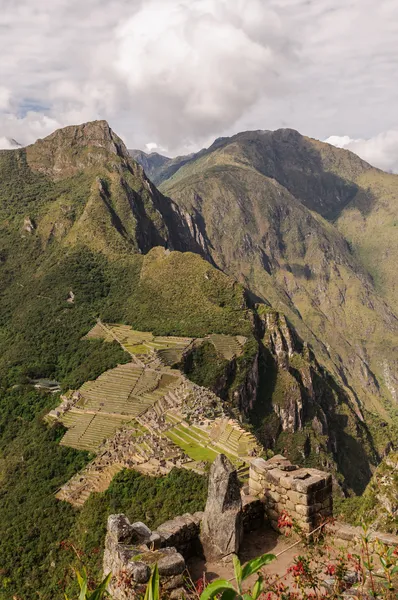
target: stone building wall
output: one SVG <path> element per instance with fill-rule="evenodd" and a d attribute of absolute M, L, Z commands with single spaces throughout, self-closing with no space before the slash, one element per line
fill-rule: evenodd
<path fill-rule="evenodd" d="M 257 458 L 250 463 L 249 490 L 250 494 L 263 500 L 265 504 L 265 512 L 274 528 L 278 529 L 277 523 L 280 516 L 285 510 L 299 524 L 304 531 L 309 532 L 318 526 L 325 517 L 331 516 L 333 511 L 332 494 L 332 475 L 319 470 L 310 468 L 300 468 L 292 464 L 280 454 L 268 460 Z"/>

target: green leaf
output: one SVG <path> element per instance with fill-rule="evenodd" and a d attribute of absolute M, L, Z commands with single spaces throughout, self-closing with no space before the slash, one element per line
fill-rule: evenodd
<path fill-rule="evenodd" d="M 239 558 L 235 555 L 233 555 L 233 561 L 235 577 L 239 590 L 240 591 L 241 591 L 242 573 L 242 567 Z"/>
<path fill-rule="evenodd" d="M 157 564 L 156 563 L 152 572 L 150 579 L 147 585 L 144 600 L 159 600 L 159 573 Z"/>
<path fill-rule="evenodd" d="M 209 584 L 202 593 L 199 600 L 209 600 L 213 598 L 219 594 L 223 594 L 227 591 L 234 592 L 234 598 L 236 595 L 236 591 L 232 584 L 228 581 L 224 579 L 218 579 Z M 232 598 L 232 592 L 231 594 L 230 598 Z"/>
<path fill-rule="evenodd" d="M 235 589 L 226 589 L 221 596 L 221 600 L 235 600 L 235 598 L 239 597 Z"/>
<path fill-rule="evenodd" d="M 86 570 L 83 566 L 83 575 L 78 571 L 76 571 L 76 574 L 78 581 L 80 589 L 79 600 L 86 600 L 87 596 L 88 579 Z"/>
<path fill-rule="evenodd" d="M 262 591 L 263 577 L 261 576 L 259 576 L 253 587 L 252 592 L 252 598 L 253 600 L 257 600 L 260 595 Z"/>
<path fill-rule="evenodd" d="M 104 579 L 101 583 L 92 593 L 89 597 L 89 600 L 101 600 L 106 592 L 106 589 L 110 581 L 112 575 L 110 572 Z"/>
<path fill-rule="evenodd" d="M 243 567 L 242 572 L 242 581 L 255 573 L 259 571 L 260 568 L 272 562 L 277 557 L 273 554 L 265 554 L 261 556 L 250 561 Z"/>
<path fill-rule="evenodd" d="M 395 574 L 398 573 L 398 565 L 397 565 L 393 567 L 391 571 L 391 574 Z"/>

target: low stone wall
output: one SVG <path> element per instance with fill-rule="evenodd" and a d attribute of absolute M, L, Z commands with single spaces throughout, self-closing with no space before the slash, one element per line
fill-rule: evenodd
<path fill-rule="evenodd" d="M 178 516 L 171 520 L 167 521 L 160 525 L 154 533 L 159 534 L 161 541 L 161 547 L 170 546 L 175 547 L 187 560 L 189 557 L 202 554 L 201 545 L 199 540 L 200 530 L 200 526 L 203 516 L 203 512 L 197 512 L 192 514 L 187 513 L 181 516 Z"/>
<path fill-rule="evenodd" d="M 200 521 L 200 517 L 190 519 L 192 524 L 188 525 L 188 515 L 179 529 L 180 533 L 175 529 L 174 533 L 169 535 L 168 540 L 164 538 L 159 532 L 153 532 L 144 524 L 140 522 L 131 524 L 124 514 L 115 514 L 108 518 L 103 564 L 103 570 L 104 574 L 112 573 L 112 577 L 108 589 L 111 596 L 114 600 L 128 600 L 142 593 L 144 589 L 142 586 L 148 582 L 153 567 L 157 563 L 159 572 L 161 588 L 172 598 L 182 598 L 184 581 L 183 575 L 186 565 L 184 557 L 175 546 L 168 545 L 168 541 L 173 538 L 176 543 L 183 541 L 187 542 L 190 534 L 197 536 L 196 529 Z M 166 526 L 164 533 L 171 528 Z"/>
<path fill-rule="evenodd" d="M 355 544 L 360 544 L 364 534 L 362 527 L 350 526 L 352 525 L 337 521 L 326 525 L 326 531 L 335 539 L 348 542 Z M 368 531 L 367 536 L 370 541 L 374 541 L 377 540 L 388 546 L 394 547 L 398 547 L 398 535 L 389 534 L 378 531 Z"/>
<path fill-rule="evenodd" d="M 267 461 L 260 458 L 254 459 L 250 466 L 249 489 L 250 495 L 263 499 L 265 506 L 265 512 L 274 528 L 278 529 L 277 523 L 281 514 L 285 511 L 295 520 L 296 520 L 304 531 L 309 532 L 319 525 L 325 517 L 331 516 L 333 511 L 332 496 L 332 476 L 319 470 L 310 468 L 300 468 L 292 464 L 281 455 L 277 455 Z"/>

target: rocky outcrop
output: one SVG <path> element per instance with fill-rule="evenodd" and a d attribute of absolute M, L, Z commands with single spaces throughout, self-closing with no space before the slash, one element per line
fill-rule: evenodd
<path fill-rule="evenodd" d="M 209 480 L 208 497 L 202 523 L 202 528 L 200 537 L 206 559 L 218 559 L 238 552 L 243 533 L 242 504 L 237 472 L 226 456 L 221 454 L 215 460 L 211 467 Z"/>
<path fill-rule="evenodd" d="M 31 234 L 35 231 L 36 227 L 34 223 L 30 217 L 29 216 L 25 216 L 24 219 L 22 228 L 22 232 L 25 232 Z"/>

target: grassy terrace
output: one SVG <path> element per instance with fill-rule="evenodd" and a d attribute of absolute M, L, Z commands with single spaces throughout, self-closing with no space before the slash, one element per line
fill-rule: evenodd
<path fill-rule="evenodd" d="M 224 453 L 235 465 L 239 466 L 243 463 L 236 454 L 230 453 L 226 448 L 222 448 L 215 444 L 207 432 L 193 425 L 188 426 L 184 423 L 180 422 L 180 418 L 176 415 L 168 413 L 166 419 L 172 426 L 166 433 L 167 437 L 182 448 L 190 458 L 196 461 L 204 461 L 212 462 L 217 454 Z"/>
<path fill-rule="evenodd" d="M 97 323 L 85 338 L 90 339 L 100 338 L 106 341 L 112 341 L 116 339 L 131 355 L 144 355 L 156 351 L 165 365 L 171 366 L 181 360 L 184 351 L 193 344 L 201 343 L 203 338 L 194 338 L 171 336 L 155 336 L 150 332 L 134 330 L 130 327 L 126 325 Z M 231 360 L 235 357 L 241 354 L 246 338 L 242 336 L 235 336 L 220 334 L 212 334 L 207 338 L 214 346 L 217 352 L 227 360 Z"/>
<path fill-rule="evenodd" d="M 170 336 L 154 336 L 151 332 L 137 331 L 126 325 L 110 324 L 105 324 L 97 323 L 87 335 L 86 338 L 91 339 L 99 338 L 105 341 L 112 341 L 116 339 L 131 355 L 143 355 L 148 354 L 154 351 L 158 351 L 166 365 L 172 365 L 180 360 L 183 352 L 192 342 L 193 338 Z"/>
<path fill-rule="evenodd" d="M 180 433 L 177 428 L 175 431 L 174 429 L 166 432 L 166 436 L 174 443 L 184 450 L 189 457 L 194 461 L 201 461 L 212 462 L 216 457 L 218 453 L 197 443 Z"/>
<path fill-rule="evenodd" d="M 62 421 L 68 429 L 61 441 L 61 445 L 67 446 L 81 450 L 96 452 L 103 441 L 107 438 L 112 437 L 114 433 L 130 420 L 116 417 L 78 413 L 69 411 L 63 416 Z"/>
<path fill-rule="evenodd" d="M 209 341 L 213 344 L 218 354 L 222 355 L 226 360 L 231 360 L 242 353 L 242 344 L 238 341 L 237 337 L 227 335 L 217 334 L 213 334 L 209 336 Z M 238 337 L 242 341 L 246 338 Z"/>

